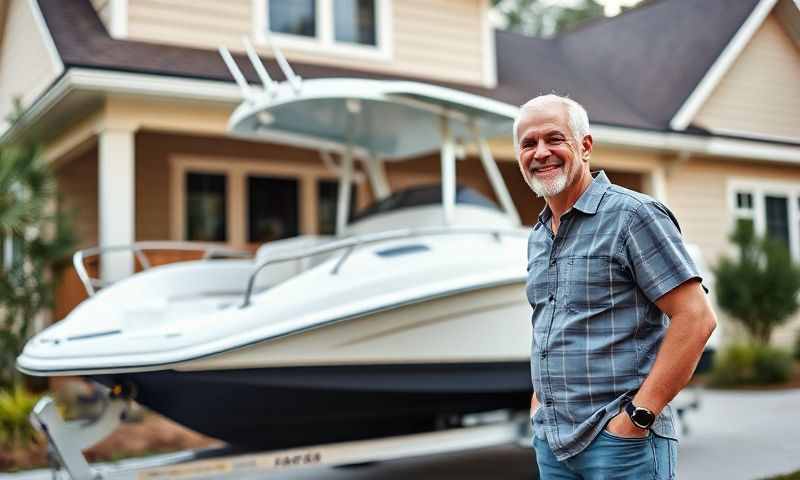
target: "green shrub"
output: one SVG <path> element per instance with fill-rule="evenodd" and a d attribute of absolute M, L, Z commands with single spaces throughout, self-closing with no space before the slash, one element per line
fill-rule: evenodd
<path fill-rule="evenodd" d="M 798 296 L 800 292 L 800 265 L 793 262 L 788 247 L 783 241 L 772 238 L 761 238 L 756 235 L 752 220 L 739 220 L 730 239 L 738 248 L 739 254 L 737 258 L 722 257 L 714 271 L 716 278 L 715 289 L 719 306 L 746 329 L 752 339 L 764 345 L 768 345 L 774 329 L 788 320 L 799 309 Z"/>
<path fill-rule="evenodd" d="M 722 351 L 719 358 L 715 361 L 715 365 L 711 375 L 711 382 L 713 386 L 728 387 L 742 385 L 765 385 L 786 382 L 791 376 L 793 365 L 792 355 L 788 351 L 761 345 L 734 345 Z"/>
<path fill-rule="evenodd" d="M 800 330 L 798 330 L 798 331 L 795 338 L 794 349 L 794 357 L 796 360 L 800 360 Z"/>
<path fill-rule="evenodd" d="M 31 443 L 36 436 L 36 432 L 29 420 L 29 416 L 40 396 L 31 393 L 21 385 L 17 384 L 12 388 L 0 390 L 0 446 L 23 446 Z"/>

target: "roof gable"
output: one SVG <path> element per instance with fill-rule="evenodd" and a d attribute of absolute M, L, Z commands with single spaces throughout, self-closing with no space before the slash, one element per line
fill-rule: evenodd
<path fill-rule="evenodd" d="M 691 123 L 716 133 L 743 136 L 753 136 L 800 141 L 800 54 L 800 50 L 785 30 L 776 16 L 772 14 L 767 18 L 727 72 L 714 89 Z M 765 86 L 769 86 L 769 95 L 765 95 Z"/>
<path fill-rule="evenodd" d="M 27 0 L 17 0 L 0 5 L 0 10 L 7 7 L 3 39 L 0 50 L 0 131 L 4 131 L 8 128 L 7 115 L 12 112 L 14 100 L 18 98 L 24 107 L 29 106 L 42 92 L 46 90 L 63 69 L 47 31 L 43 24 L 37 3 Z"/>
<path fill-rule="evenodd" d="M 751 13 L 742 23 L 734 35 L 717 57 L 698 84 L 686 99 L 670 121 L 670 128 L 677 130 L 683 130 L 689 125 L 692 119 L 720 80 L 728 70 L 768 15 L 775 5 L 777 0 L 760 0 Z"/>

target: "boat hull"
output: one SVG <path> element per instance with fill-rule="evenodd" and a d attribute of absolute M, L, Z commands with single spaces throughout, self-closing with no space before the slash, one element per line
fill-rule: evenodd
<path fill-rule="evenodd" d="M 140 403 L 191 429 L 244 449 L 265 449 L 284 448 L 414 433 L 441 428 L 448 420 L 466 414 L 502 409 L 525 410 L 530 405 L 531 385 L 528 361 L 474 364 L 425 364 L 334 366 L 248 369 L 217 371 L 161 371 L 98 376 L 93 379 L 107 385 L 124 383 L 132 387 Z"/>

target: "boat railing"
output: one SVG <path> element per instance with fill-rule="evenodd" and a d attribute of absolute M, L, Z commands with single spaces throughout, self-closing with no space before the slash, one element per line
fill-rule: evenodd
<path fill-rule="evenodd" d="M 335 264 L 330 274 L 336 275 L 355 249 L 366 245 L 387 241 L 428 236 L 489 234 L 499 242 L 503 236 L 528 236 L 527 230 L 516 228 L 466 227 L 444 226 L 442 227 L 427 227 L 403 229 L 367 234 L 346 238 L 303 250 L 299 252 L 267 258 L 256 266 L 250 275 L 245 293 L 244 300 L 240 308 L 247 308 L 251 303 L 251 298 L 257 276 L 268 266 L 280 263 L 300 260 L 337 251 L 344 250 L 342 255 Z"/>
<path fill-rule="evenodd" d="M 247 258 L 252 257 L 252 253 L 245 251 L 238 250 L 215 244 L 175 241 L 144 241 L 126 245 L 117 245 L 95 246 L 77 251 L 73 256 L 73 265 L 80 280 L 89 296 L 94 295 L 98 288 L 106 287 L 112 283 L 90 275 L 86 266 L 86 259 L 108 253 L 123 252 L 132 252 L 144 271 L 152 267 L 146 252 L 156 250 L 196 252 L 203 252 L 201 259 L 206 260 L 214 258 Z"/>

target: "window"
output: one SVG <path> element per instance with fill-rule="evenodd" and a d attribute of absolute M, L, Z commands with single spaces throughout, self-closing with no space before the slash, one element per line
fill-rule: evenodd
<path fill-rule="evenodd" d="M 185 239 L 192 241 L 200 241 L 223 242 L 227 241 L 227 177 L 223 174 L 186 173 L 186 228 Z"/>
<path fill-rule="evenodd" d="M 299 235 L 298 216 L 298 180 L 255 176 L 250 176 L 247 180 L 248 202 L 248 243 L 263 243 L 275 240 L 293 237 Z"/>
<path fill-rule="evenodd" d="M 269 30 L 272 32 L 296 35 L 310 37 L 316 37 L 316 0 L 282 0 L 269 2 Z"/>
<path fill-rule="evenodd" d="M 323 54 L 341 54 L 386 60 L 390 58 L 391 25 L 390 10 L 390 0 L 253 0 L 255 4 L 255 38 L 260 43 L 274 42 L 279 46 L 310 51 Z"/>
<path fill-rule="evenodd" d="M 330 181 L 324 180 L 318 182 L 318 232 L 322 235 L 331 235 L 335 234 L 338 205 L 338 181 Z M 357 185 L 353 184 L 350 195 L 350 219 L 354 216 L 357 203 Z"/>
<path fill-rule="evenodd" d="M 336 173 L 324 164 L 307 164 L 273 159 L 269 161 L 223 157 L 203 157 L 176 155 L 170 158 L 170 217 L 170 237 L 174 240 L 224 242 L 236 248 L 254 248 L 265 242 L 302 235 L 333 234 L 335 229 L 338 187 Z M 355 171 L 351 200 L 351 210 L 366 194 L 365 176 Z"/>
<path fill-rule="evenodd" d="M 753 208 L 752 193 L 738 192 L 736 194 L 736 205 L 738 209 L 744 209 L 749 210 Z"/>
<path fill-rule="evenodd" d="M 735 222 L 749 222 L 757 234 L 780 240 L 786 244 L 795 260 L 800 260 L 800 186 L 796 185 L 753 180 L 755 181 L 733 181 L 731 201 Z"/>
<path fill-rule="evenodd" d="M 766 226 L 767 236 L 782 240 L 788 247 L 790 244 L 789 222 L 788 201 L 787 197 L 777 196 L 772 196 L 766 195 L 765 200 Z"/>
<path fill-rule="evenodd" d="M 376 45 L 376 33 L 375 0 L 335 0 L 334 6 L 335 40 L 338 42 L 344 42 L 367 45 Z"/>

